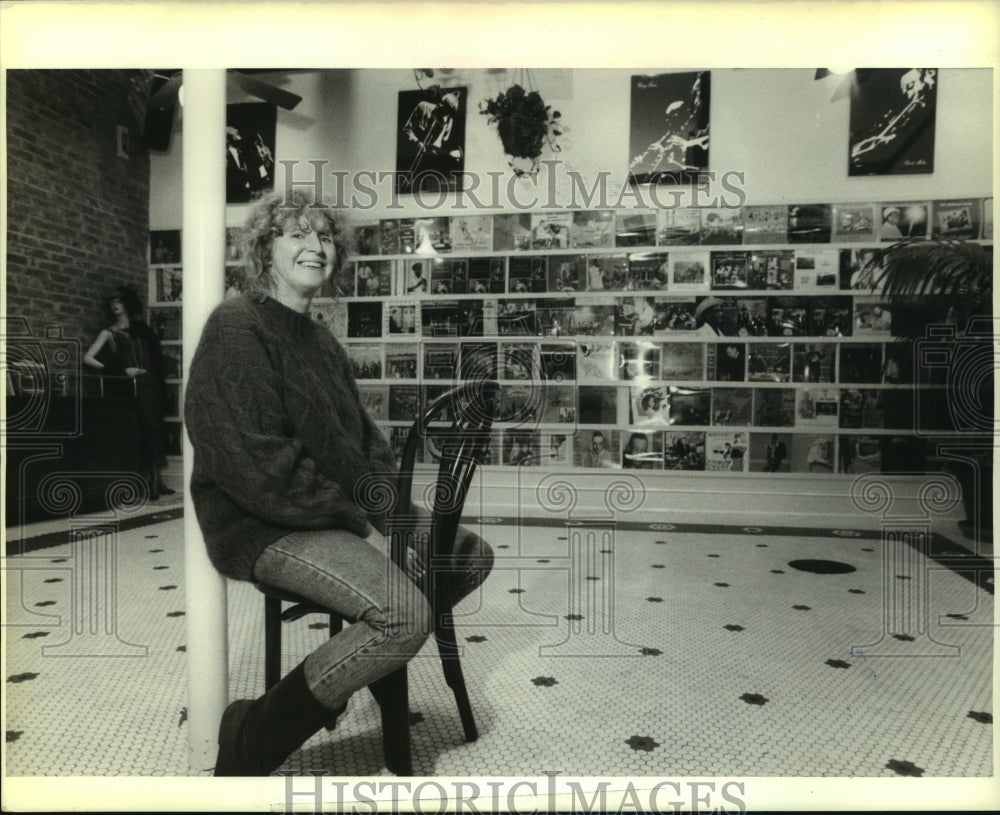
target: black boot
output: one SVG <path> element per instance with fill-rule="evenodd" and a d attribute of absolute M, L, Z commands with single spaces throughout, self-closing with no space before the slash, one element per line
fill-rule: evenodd
<path fill-rule="evenodd" d="M 257 700 L 238 700 L 229 705 L 223 714 L 218 737 L 219 749 L 214 776 L 266 776 L 279 767 L 286 758 L 322 727 L 330 727 L 338 711 L 332 711 L 320 703 L 308 688 L 302 663 Z"/>

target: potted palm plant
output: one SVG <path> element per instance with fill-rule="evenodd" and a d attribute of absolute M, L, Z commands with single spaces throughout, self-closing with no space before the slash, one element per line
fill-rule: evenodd
<path fill-rule="evenodd" d="M 993 316 L 993 249 L 973 241 L 953 239 L 906 240 L 877 251 L 869 264 L 869 285 L 890 303 L 893 313 L 893 334 L 909 346 L 916 383 L 943 384 L 946 396 L 949 428 L 958 433 L 957 444 L 967 462 L 955 468 L 955 474 L 962 485 L 966 519 L 961 528 L 966 535 L 981 540 L 992 540 L 992 492 L 994 420 L 994 372 L 997 362 Z M 925 418 L 918 413 L 922 426 Z"/>

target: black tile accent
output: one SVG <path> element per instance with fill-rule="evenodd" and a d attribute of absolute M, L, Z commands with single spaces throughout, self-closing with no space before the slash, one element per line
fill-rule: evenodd
<path fill-rule="evenodd" d="M 829 659 L 824 663 L 831 667 L 842 669 L 849 669 L 851 666 L 851 664 L 842 660 Z"/>
<path fill-rule="evenodd" d="M 466 641 L 472 643 L 479 643 L 487 641 L 487 637 L 480 635 L 472 635 L 465 638 Z"/>
<path fill-rule="evenodd" d="M 178 652 L 186 652 L 186 645 L 181 645 L 174 649 Z"/>
<path fill-rule="evenodd" d="M 971 711 L 966 716 L 979 723 L 986 724 L 992 724 L 993 720 L 993 715 L 987 712 Z"/>
<path fill-rule="evenodd" d="M 153 567 L 154 570 L 164 570 L 169 569 L 169 566 L 164 565 L 161 565 Z"/>
<path fill-rule="evenodd" d="M 50 562 L 55 563 L 60 563 L 67 562 L 69 558 L 62 557 L 64 558 L 59 558 L 51 559 Z"/>
<path fill-rule="evenodd" d="M 63 578 L 49 578 L 42 581 L 44 583 L 51 584 L 56 583 L 63 582 Z"/>
<path fill-rule="evenodd" d="M 559 682 L 553 677 L 535 677 L 530 681 L 535 685 L 539 687 L 551 687 Z"/>
<path fill-rule="evenodd" d="M 848 589 L 849 593 L 856 594 L 863 594 L 867 593 L 863 590 L 859 589 Z"/>
<path fill-rule="evenodd" d="M 22 635 L 22 638 L 29 639 L 33 639 L 48 636 L 50 632 L 46 631 L 35 631 Z"/>
<path fill-rule="evenodd" d="M 16 741 L 22 736 L 24 731 L 7 730 L 5 733 L 5 743 L 11 743 Z"/>
<path fill-rule="evenodd" d="M 22 539 L 12 536 L 6 540 L 6 554 L 10 556 L 24 554 L 67 543 L 69 539 L 69 530 L 65 530 Z M 118 532 L 124 532 L 152 525 L 167 520 L 172 520 L 183 517 L 183 506 L 166 511 L 121 519 L 118 523 Z"/>
<path fill-rule="evenodd" d="M 653 564 L 652 563 L 651 568 L 658 569 L 663 569 L 665 568 L 665 564 Z"/>
<path fill-rule="evenodd" d="M 896 579 L 903 580 L 909 580 L 913 579 L 910 576 L 906 575 L 896 575 Z"/>
<path fill-rule="evenodd" d="M 180 727 L 186 722 L 187 718 L 187 708 L 183 707 L 179 714 L 178 727 Z"/>
<path fill-rule="evenodd" d="M 734 632 L 740 632 L 745 630 L 744 627 L 737 624 L 728 624 L 722 627 L 726 628 L 724 629 Z"/>
<path fill-rule="evenodd" d="M 46 601 L 41 601 L 34 604 L 37 607 L 45 607 L 55 605 L 57 601 L 48 600 Z"/>
<path fill-rule="evenodd" d="M 793 605 L 792 608 L 796 610 L 802 610 L 804 611 L 811 610 L 811 607 L 804 605 Z"/>
<path fill-rule="evenodd" d="M 17 674 L 8 677 L 6 682 L 16 684 L 32 680 L 38 677 L 39 673 L 29 672 Z"/>
<path fill-rule="evenodd" d="M 601 577 L 593 576 L 588 576 L 587 575 L 586 580 L 593 581 L 599 581 Z"/>
<path fill-rule="evenodd" d="M 713 584 L 717 587 L 728 587 L 731 585 L 730 584 L 723 582 L 717 582 Z"/>
<path fill-rule="evenodd" d="M 182 611 L 173 611 L 166 614 L 167 617 L 178 617 L 185 616 L 186 612 Z"/>
<path fill-rule="evenodd" d="M 516 588 L 512 589 L 509 589 L 508 592 L 514 594 L 526 593 L 525 592 L 525 590 L 520 588 Z"/>
<path fill-rule="evenodd" d="M 773 569 L 772 568 L 771 573 L 776 574 L 783 574 L 787 573 L 783 570 L 779 569 Z"/>
<path fill-rule="evenodd" d="M 325 629 L 329 627 L 329 623 L 325 622 L 316 622 L 308 624 L 308 629 L 319 630 Z"/>
<path fill-rule="evenodd" d="M 896 639 L 900 641 L 915 641 L 915 638 L 909 635 L 899 634 L 893 634 L 892 636 Z"/>
<path fill-rule="evenodd" d="M 547 563 L 551 562 L 550 559 L 539 559 L 535 562 L 542 563 Z"/>
<path fill-rule="evenodd" d="M 922 777 L 924 770 L 911 762 L 892 759 L 884 766 L 902 776 L 915 777 Z"/>
<path fill-rule="evenodd" d="M 413 726 L 421 723 L 425 720 L 423 714 L 418 711 L 410 711 L 408 715 L 408 721 L 409 725 Z"/>
<path fill-rule="evenodd" d="M 570 614 L 564 615 L 564 619 L 574 621 L 579 620 L 583 620 L 584 616 L 580 614 L 576 613 L 572 613 Z"/>
<path fill-rule="evenodd" d="M 746 693 L 741 695 L 740 699 L 749 704 L 756 705 L 765 705 L 769 700 L 761 694 Z"/>
<path fill-rule="evenodd" d="M 661 745 L 657 742 L 651 737 L 634 735 L 625 741 L 633 750 L 650 752 Z"/>
<path fill-rule="evenodd" d="M 149 553 L 161 553 L 165 550 L 161 549 L 151 549 L 150 548 Z"/>
<path fill-rule="evenodd" d="M 844 574 L 856 571 L 855 567 L 849 564 L 837 561 L 818 559 L 802 559 L 790 561 L 788 565 L 796 570 L 808 572 L 816 574 Z"/>
<path fill-rule="evenodd" d="M 707 557 L 712 558 L 718 558 L 722 557 L 718 554 L 712 553 L 713 554 L 708 554 Z"/>
<path fill-rule="evenodd" d="M 159 587 L 158 590 L 165 591 L 175 590 L 178 588 L 177 585 L 169 584 L 171 585 L 167 585 Z"/>
<path fill-rule="evenodd" d="M 644 656 L 657 656 L 662 655 L 663 652 L 660 649 L 643 647 L 638 651 Z"/>
<path fill-rule="evenodd" d="M 969 618 L 967 615 L 954 613 L 950 613 L 943 616 L 951 619 L 962 620 L 968 620 Z"/>
<path fill-rule="evenodd" d="M 646 597 L 647 601 L 656 603 L 663 602 L 663 598 L 659 597 Z"/>

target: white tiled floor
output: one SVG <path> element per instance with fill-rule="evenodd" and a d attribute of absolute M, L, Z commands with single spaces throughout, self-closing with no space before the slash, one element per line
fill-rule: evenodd
<path fill-rule="evenodd" d="M 460 606 L 459 642 L 465 647 L 464 669 L 480 731 L 478 742 L 466 744 L 432 644 L 410 666 L 414 772 L 426 776 L 538 776 L 550 770 L 577 776 L 737 776 L 972 777 L 992 774 L 993 596 L 975 583 L 918 555 L 903 563 L 887 558 L 879 535 L 818 529 L 813 534 L 782 534 L 780 530 L 624 531 L 591 540 L 589 564 L 578 575 L 569 570 L 570 537 L 588 531 L 550 526 L 487 526 L 484 535 L 497 547 L 498 566 L 482 590 Z M 188 776 L 182 520 L 174 518 L 120 533 L 117 540 L 117 597 L 98 612 L 114 611 L 114 636 L 87 632 L 98 616 L 80 609 L 69 541 L 7 560 L 6 771 L 7 776 Z M 383 774 L 378 713 L 369 694 L 357 694 L 333 734 L 322 731 L 287 761 L 285 769 L 357 776 Z M 252 586 L 229 584 L 231 697 L 259 696 L 263 686 L 263 602 Z M 286 670 L 328 634 L 314 616 L 286 626 Z M 823 559 L 855 567 L 847 574 L 813 574 L 789 566 L 796 559 Z M 887 600 L 927 614 L 902 622 L 882 611 Z M 589 593 L 571 602 L 570 583 Z"/>

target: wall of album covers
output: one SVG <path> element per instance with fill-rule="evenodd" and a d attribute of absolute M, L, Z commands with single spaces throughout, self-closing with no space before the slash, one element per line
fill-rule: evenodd
<path fill-rule="evenodd" d="M 941 370 L 913 364 L 912 349 L 895 337 L 929 318 L 923 303 L 900 309 L 884 303 L 865 268 L 874 249 L 903 237 L 962 237 L 991 243 L 993 203 L 988 195 L 988 145 L 978 144 L 978 100 L 989 82 L 974 71 L 944 72 L 936 99 L 938 146 L 969 140 L 970 154 L 938 148 L 933 175 L 848 177 L 849 109 L 807 71 L 711 71 L 711 170 L 739 170 L 739 182 L 700 202 L 691 187 L 654 186 L 660 196 L 630 196 L 620 179 L 641 169 L 635 147 L 636 87 L 646 87 L 627 71 L 536 71 L 538 88 L 561 109 L 570 136 L 527 183 L 532 208 L 512 203 L 509 164 L 487 120 L 470 112 L 464 123 L 463 161 L 470 178 L 499 178 L 500 200 L 479 188 L 480 208 L 453 190 L 420 199 L 395 187 L 353 198 L 357 251 L 335 297 L 314 300 L 312 315 L 347 347 L 366 406 L 397 448 L 419 407 L 458 380 L 486 375 L 500 379 L 504 392 L 488 465 L 499 468 L 677 471 L 691 473 L 777 473 L 848 477 L 867 471 L 902 472 L 936 467 L 934 440 L 952 432 Z M 278 110 L 276 160 L 292 160 L 297 182 L 315 180 L 311 164 L 320 156 L 323 175 L 402 167 L 396 133 L 412 94 L 412 71 L 342 71 L 290 77 L 288 86 L 305 97 L 294 123 Z M 163 256 L 149 268 L 153 323 L 181 362 L 179 331 L 181 258 Z M 174 226 L 180 185 L 175 155 L 153 166 L 152 226 Z M 496 91 L 492 74 L 468 70 L 450 79 L 466 88 L 460 99 L 469 108 Z M 612 177 L 604 201 L 564 203 L 575 173 L 588 186 L 608 170 Z M 226 222 L 235 228 L 247 209 L 230 205 Z M 239 263 L 233 240 L 229 240 L 228 273 Z M 423 458 L 435 459 L 432 437 Z"/>

